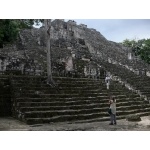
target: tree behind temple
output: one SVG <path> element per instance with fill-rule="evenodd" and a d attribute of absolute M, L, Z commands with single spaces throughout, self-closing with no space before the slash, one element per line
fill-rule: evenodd
<path fill-rule="evenodd" d="M 29 28 L 27 29 L 32 28 L 33 25 L 36 21 L 36 23 L 40 22 L 40 19 L 17 19 L 19 20 L 15 19 L 1 19 L 0 22 L 0 48 L 3 48 L 3 45 L 6 44 L 10 44 L 16 41 L 19 31 L 22 29 Z"/>

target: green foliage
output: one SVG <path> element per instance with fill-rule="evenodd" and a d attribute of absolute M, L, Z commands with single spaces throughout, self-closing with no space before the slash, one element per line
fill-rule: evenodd
<path fill-rule="evenodd" d="M 136 41 L 134 40 L 125 39 L 122 43 L 123 45 L 127 47 L 131 47 L 136 44 Z"/>
<path fill-rule="evenodd" d="M 122 43 L 124 46 L 131 47 L 133 52 L 134 52 L 135 55 L 139 55 L 141 58 L 142 59 L 147 63 L 150 64 L 150 39 L 142 39 L 137 41 L 135 40 L 129 40 L 127 39 L 122 42 Z"/>
<path fill-rule="evenodd" d="M 140 49 L 138 53 L 144 61 L 148 63 L 149 65 L 150 63 L 150 39 L 148 39 L 144 41 L 142 47 L 141 45 Z"/>
<path fill-rule="evenodd" d="M 0 47 L 3 47 L 3 44 L 11 43 L 15 41 L 17 37 L 19 30 L 22 29 L 27 28 L 31 28 L 34 23 L 38 23 L 37 24 L 43 20 L 37 19 L 17 19 L 19 20 L 11 19 L 1 19 L 0 22 Z"/>

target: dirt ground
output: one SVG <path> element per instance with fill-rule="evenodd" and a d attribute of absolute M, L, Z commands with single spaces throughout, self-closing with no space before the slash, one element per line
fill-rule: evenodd
<path fill-rule="evenodd" d="M 130 122 L 124 119 L 125 120 L 119 120 L 117 121 L 117 125 L 109 125 L 109 121 L 103 122 L 83 123 L 58 123 L 48 124 L 44 124 L 28 125 L 15 119 L 10 117 L 8 118 L 0 118 L 0 131 L 150 131 L 150 116 L 146 116 L 148 117 L 143 117 L 141 118 L 142 120 L 138 122 Z"/>

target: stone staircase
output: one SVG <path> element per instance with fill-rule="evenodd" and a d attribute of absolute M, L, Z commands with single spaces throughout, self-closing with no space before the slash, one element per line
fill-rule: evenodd
<path fill-rule="evenodd" d="M 9 84 L 10 85 L 9 81 L 8 76 L 1 75 L 0 78 L 0 117 L 4 117 L 12 115 L 11 114 L 11 97 L 10 92 L 10 88 Z"/>
<path fill-rule="evenodd" d="M 143 75 L 138 75 L 134 73 L 126 68 L 123 67 L 119 65 L 109 63 L 109 62 L 98 61 L 96 62 L 103 66 L 106 70 L 110 72 L 112 75 L 120 77 L 124 82 L 130 84 L 134 89 L 139 91 L 140 93 L 141 94 L 147 96 L 147 97 L 150 101 L 150 77 Z"/>
<path fill-rule="evenodd" d="M 86 78 L 67 78 L 55 77 L 54 79 L 59 89 L 53 88 L 43 82 L 45 79 L 41 77 L 21 76 L 14 76 L 11 80 L 11 86 L 13 90 L 12 95 L 13 108 L 12 106 L 13 116 L 29 124 L 35 124 L 59 122 L 67 122 L 71 123 L 84 122 L 105 121 L 109 121 L 109 116 L 107 112 L 109 105 L 108 100 L 109 102 L 109 96 L 112 95 L 116 98 L 117 102 L 117 119 L 121 119 L 125 118 L 128 114 L 137 114 L 141 116 L 148 115 L 150 114 L 150 104 L 144 102 L 144 100 L 140 98 L 140 96 L 135 93 L 133 93 L 123 86 L 117 82 L 111 81 L 110 90 L 107 90 L 103 79 L 99 80 L 95 80 Z"/>

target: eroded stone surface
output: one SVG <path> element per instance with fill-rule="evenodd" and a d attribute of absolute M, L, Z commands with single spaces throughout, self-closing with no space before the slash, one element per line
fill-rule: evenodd
<path fill-rule="evenodd" d="M 3 131 L 148 131 L 150 130 L 149 125 L 150 127 L 150 118 L 149 116 L 147 117 L 142 117 L 142 121 L 136 122 L 129 122 L 124 119 L 125 120 L 119 120 L 117 125 L 113 125 L 111 126 L 110 127 L 109 122 L 103 122 L 85 123 L 77 123 L 73 124 L 69 123 L 64 123 L 46 124 L 40 124 L 32 126 L 28 125 L 25 124 L 15 119 L 11 118 L 0 118 L 0 130 Z"/>

